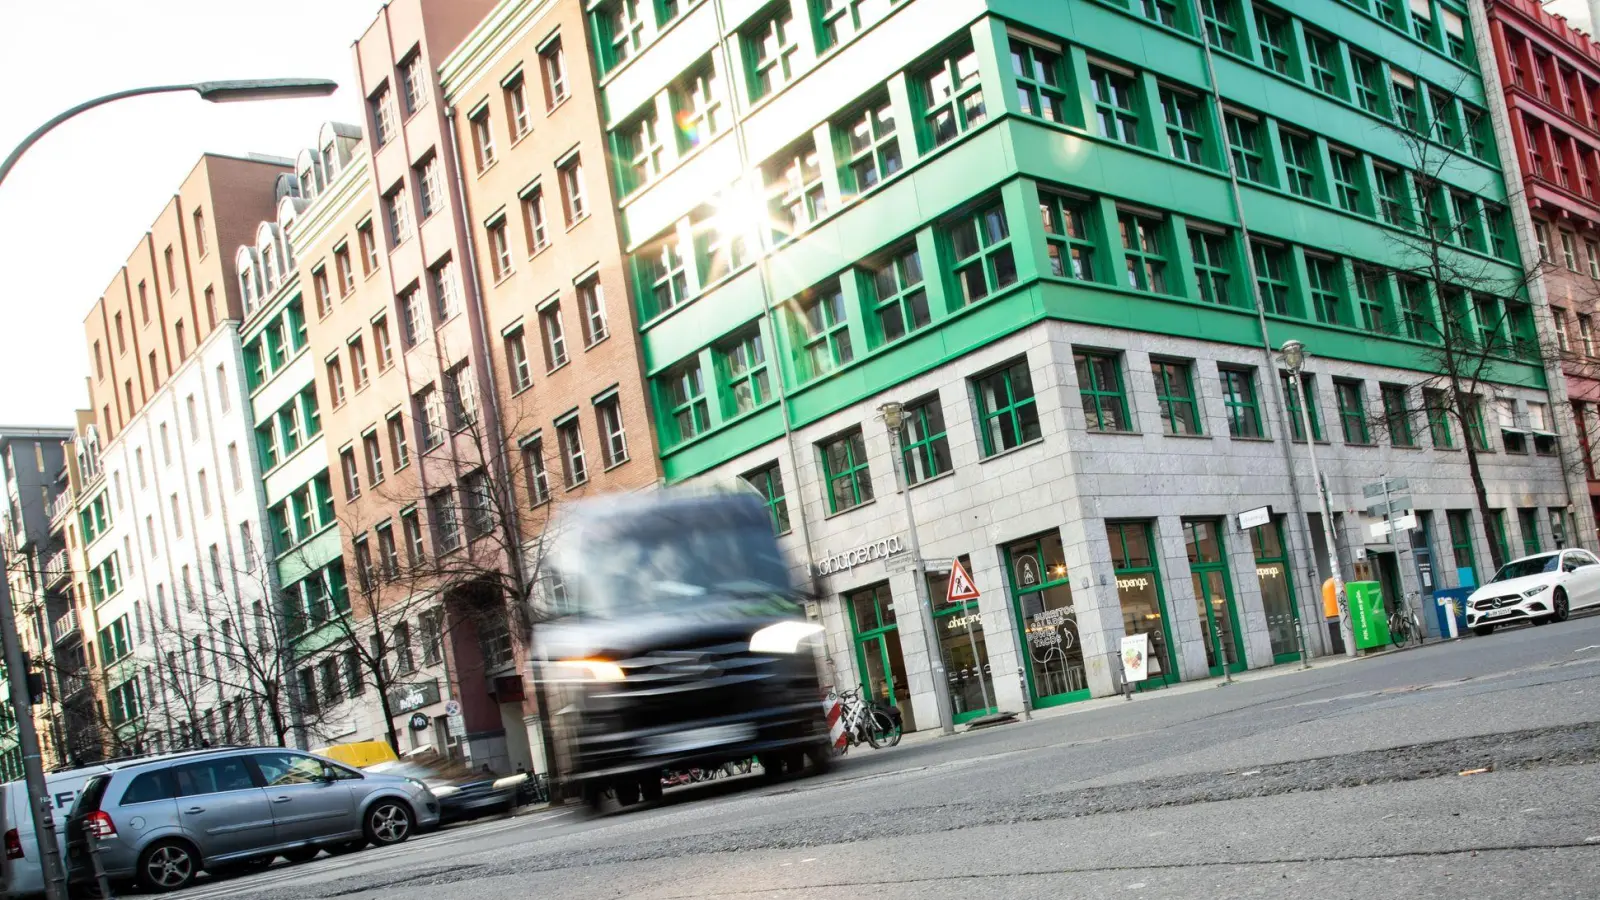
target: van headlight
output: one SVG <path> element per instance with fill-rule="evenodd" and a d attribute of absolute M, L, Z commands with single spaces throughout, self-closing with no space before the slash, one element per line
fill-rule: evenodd
<path fill-rule="evenodd" d="M 804 642 L 821 634 L 824 630 L 821 626 L 811 622 L 785 621 L 767 626 L 759 630 L 752 636 L 749 647 L 751 653 L 795 654 Z"/>
<path fill-rule="evenodd" d="M 1548 590 L 1550 586 L 1547 584 L 1542 584 L 1521 592 L 1523 597 L 1532 597 L 1543 592 Z"/>

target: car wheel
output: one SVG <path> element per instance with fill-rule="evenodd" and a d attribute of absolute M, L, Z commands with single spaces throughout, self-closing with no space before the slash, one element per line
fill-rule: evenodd
<path fill-rule="evenodd" d="M 332 856 L 345 855 L 363 850 L 367 845 L 367 841 L 363 840 L 353 840 L 336 844 L 330 845 L 325 848 Z"/>
<path fill-rule="evenodd" d="M 1570 613 L 1570 606 L 1568 598 L 1563 588 L 1557 588 L 1553 596 L 1552 603 L 1553 610 L 1550 620 L 1555 621 L 1566 621 Z"/>
<path fill-rule="evenodd" d="M 603 810 L 605 793 L 603 785 L 596 781 L 583 782 L 581 789 L 581 801 L 591 814 L 598 814 Z"/>
<path fill-rule="evenodd" d="M 298 864 L 311 861 L 319 855 L 321 848 L 313 846 L 297 848 L 279 854 L 290 863 Z"/>
<path fill-rule="evenodd" d="M 640 798 L 641 786 L 638 782 L 623 781 L 616 784 L 614 788 L 616 798 L 620 806 L 627 807 L 637 804 Z"/>
<path fill-rule="evenodd" d="M 758 756 L 758 761 L 762 768 L 762 777 L 765 782 L 776 782 L 784 776 L 785 760 L 784 755 L 776 753 L 768 753 Z"/>
<path fill-rule="evenodd" d="M 659 801 L 663 795 L 662 775 L 659 771 L 646 774 L 641 783 L 641 794 L 643 799 L 648 802 Z"/>
<path fill-rule="evenodd" d="M 1482 625 L 1473 628 L 1474 635 L 1483 636 L 1488 636 L 1494 631 L 1496 626 L 1492 625 Z"/>
<path fill-rule="evenodd" d="M 184 888 L 192 883 L 200 867 L 200 861 L 192 845 L 180 840 L 162 840 L 151 845 L 140 854 L 136 876 L 140 885 L 151 892 L 167 892 Z"/>
<path fill-rule="evenodd" d="M 375 804 L 367 813 L 364 828 L 367 840 L 376 846 L 387 846 L 402 842 L 409 837 L 413 828 L 412 814 L 406 805 L 397 800 L 382 800 Z"/>
<path fill-rule="evenodd" d="M 812 774 L 818 776 L 826 774 L 831 768 L 833 763 L 833 754 L 831 746 L 821 742 L 806 752 L 812 768 Z"/>

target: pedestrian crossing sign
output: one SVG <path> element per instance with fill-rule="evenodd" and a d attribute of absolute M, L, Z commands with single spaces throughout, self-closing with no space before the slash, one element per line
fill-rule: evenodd
<path fill-rule="evenodd" d="M 978 599 L 980 594 L 971 577 L 962 565 L 959 559 L 953 561 L 947 592 L 947 603 L 965 602 Z"/>

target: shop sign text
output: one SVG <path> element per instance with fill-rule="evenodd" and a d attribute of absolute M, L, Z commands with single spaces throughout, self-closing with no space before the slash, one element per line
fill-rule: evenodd
<path fill-rule="evenodd" d="M 901 552 L 905 549 L 902 539 L 898 536 L 891 536 L 832 556 L 824 557 L 815 564 L 815 574 L 821 576 L 849 570 L 865 563 L 883 559 Z"/>

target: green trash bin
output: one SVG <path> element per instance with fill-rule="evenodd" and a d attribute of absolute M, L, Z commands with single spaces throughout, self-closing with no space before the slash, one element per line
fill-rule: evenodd
<path fill-rule="evenodd" d="M 1380 583 L 1372 581 L 1359 581 L 1346 583 L 1347 598 L 1357 648 L 1362 650 L 1385 647 L 1390 643 L 1390 634 L 1387 623 L 1387 616 Z"/>

